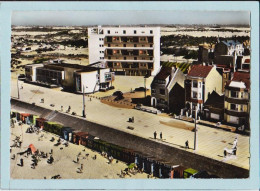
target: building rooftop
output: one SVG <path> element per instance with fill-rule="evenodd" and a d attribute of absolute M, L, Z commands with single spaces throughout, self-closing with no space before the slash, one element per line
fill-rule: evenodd
<path fill-rule="evenodd" d="M 204 105 L 206 106 L 204 107 L 210 106 L 216 108 L 223 109 L 224 107 L 224 95 L 219 95 L 217 92 L 213 91 L 208 97 L 208 98 Z"/>
<path fill-rule="evenodd" d="M 223 41 L 221 42 L 228 46 L 232 46 L 233 45 L 234 46 L 242 44 L 238 41 L 230 40 L 226 40 L 228 41 Z"/>
<path fill-rule="evenodd" d="M 160 71 L 155 77 L 154 79 L 160 80 L 164 80 L 171 74 L 172 68 L 171 67 L 167 67 L 163 66 Z"/>
<path fill-rule="evenodd" d="M 228 81 L 230 82 L 226 85 L 233 87 L 245 88 L 250 89 L 250 73 L 242 72 L 235 72 L 231 81 Z"/>
<path fill-rule="evenodd" d="M 190 71 L 189 71 L 187 76 L 191 77 L 195 77 L 206 78 L 213 67 L 211 66 L 195 65 L 193 66 L 192 67 Z"/>

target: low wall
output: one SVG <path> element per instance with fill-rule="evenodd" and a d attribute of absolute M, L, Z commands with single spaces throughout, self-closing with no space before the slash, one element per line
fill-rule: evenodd
<path fill-rule="evenodd" d="M 179 149 L 171 146 L 156 142 L 152 140 L 136 136 L 125 132 L 88 121 L 79 117 L 74 116 L 63 113 L 55 112 L 51 110 L 17 100 L 11 98 L 11 108 L 16 110 L 34 114 L 42 117 L 49 118 L 51 115 L 50 121 L 54 121 L 70 127 L 76 130 L 88 132 L 94 136 L 96 136 L 105 141 L 142 153 L 149 156 L 158 158 L 176 165 L 180 165 L 193 168 L 199 170 L 205 170 L 208 172 L 216 175 L 223 178 L 249 178 L 249 170 L 245 169 L 229 164 L 225 163 L 209 158 Z"/>

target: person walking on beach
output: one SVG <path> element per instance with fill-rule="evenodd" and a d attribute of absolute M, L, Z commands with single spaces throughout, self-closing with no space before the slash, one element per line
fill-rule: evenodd
<path fill-rule="evenodd" d="M 23 159 L 21 157 L 20 162 L 20 166 L 23 167 L 24 163 L 23 164 Z"/>
<path fill-rule="evenodd" d="M 188 148 L 189 150 L 189 144 L 188 139 L 185 143 L 185 148 Z"/>
<path fill-rule="evenodd" d="M 156 139 L 157 133 L 155 130 L 154 135 L 154 139 Z"/>
<path fill-rule="evenodd" d="M 160 132 L 160 139 L 162 139 L 162 132 Z"/>

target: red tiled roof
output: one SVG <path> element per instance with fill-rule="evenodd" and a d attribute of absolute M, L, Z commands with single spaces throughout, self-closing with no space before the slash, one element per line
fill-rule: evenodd
<path fill-rule="evenodd" d="M 211 66 L 195 65 L 191 68 L 191 69 L 188 74 L 188 76 L 193 77 L 199 77 L 206 78 L 209 73 L 213 67 Z"/>
<path fill-rule="evenodd" d="M 172 68 L 171 67 L 167 67 L 163 66 L 160 71 L 155 77 L 155 79 L 164 80 L 171 74 Z"/>
<path fill-rule="evenodd" d="M 241 82 L 241 81 L 245 83 L 247 89 L 250 89 L 250 73 L 240 72 L 235 72 L 231 81 L 230 81 L 229 80 L 228 86 L 230 82 L 232 81 L 236 81 Z"/>

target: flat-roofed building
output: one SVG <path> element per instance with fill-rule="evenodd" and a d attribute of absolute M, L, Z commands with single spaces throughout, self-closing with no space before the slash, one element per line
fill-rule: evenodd
<path fill-rule="evenodd" d="M 89 54 L 89 62 L 92 63 L 99 61 L 104 62 L 106 66 L 116 73 L 119 74 L 134 76 L 156 75 L 156 74 L 160 68 L 160 27 L 103 27 L 99 26 L 97 27 L 89 28 L 88 30 L 89 40 L 88 38 Z"/>
<path fill-rule="evenodd" d="M 36 68 L 41 67 L 43 67 L 43 64 L 28 64 L 30 65 L 26 65 L 25 68 L 25 80 L 28 82 L 35 82 L 36 80 Z"/>
<path fill-rule="evenodd" d="M 110 72 L 110 68 L 103 68 L 101 63 L 97 63 L 91 64 L 87 66 L 65 63 L 49 63 L 42 64 L 38 64 L 37 66 L 31 65 L 28 66 L 26 72 L 28 76 L 28 81 L 34 82 L 43 85 L 50 87 L 61 87 L 66 90 L 75 91 L 78 93 L 83 93 L 83 85 L 85 88 L 85 93 L 93 93 L 97 91 L 105 91 L 111 88 L 114 77 L 114 73 Z M 33 74 L 30 74 L 30 71 L 34 71 Z M 32 68 L 36 67 L 35 69 Z"/>

